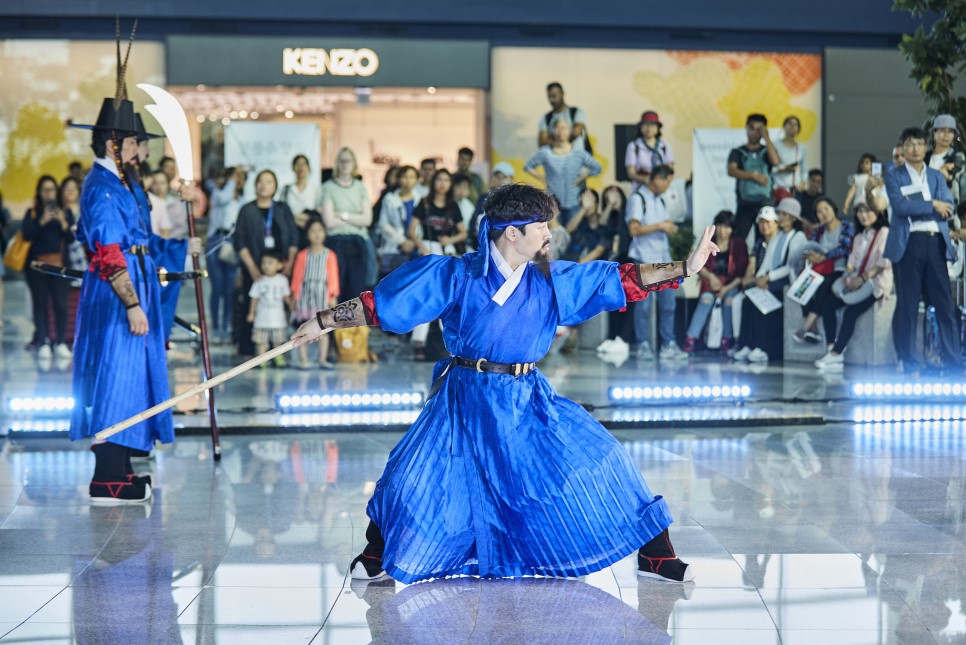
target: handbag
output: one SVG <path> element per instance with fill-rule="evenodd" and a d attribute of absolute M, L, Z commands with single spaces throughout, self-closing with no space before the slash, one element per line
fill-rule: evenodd
<path fill-rule="evenodd" d="M 720 349 L 723 332 L 723 318 L 722 303 L 719 298 L 712 308 L 706 330 L 705 346 L 709 349 Z"/>
<path fill-rule="evenodd" d="M 845 279 L 846 275 L 842 275 L 832 284 L 832 291 L 834 295 L 847 305 L 854 305 L 863 301 L 872 296 L 874 292 L 871 280 L 865 280 L 858 289 L 850 291 L 846 288 Z M 859 269 L 857 275 L 862 275 L 866 267 L 879 230 L 876 230 L 872 240 L 869 245 Z"/>
<path fill-rule="evenodd" d="M 31 242 L 24 239 L 22 234 L 19 230 L 12 239 L 5 252 L 3 258 L 3 263 L 5 267 L 15 271 L 24 271 L 31 246 Z"/>
<path fill-rule="evenodd" d="M 835 270 L 835 263 L 834 259 L 827 259 L 817 264 L 812 265 L 811 269 L 820 275 L 825 276 L 831 275 Z"/>
<path fill-rule="evenodd" d="M 218 249 L 217 258 L 222 263 L 232 266 L 239 266 L 239 257 L 230 239 L 226 237 L 222 241 Z"/>

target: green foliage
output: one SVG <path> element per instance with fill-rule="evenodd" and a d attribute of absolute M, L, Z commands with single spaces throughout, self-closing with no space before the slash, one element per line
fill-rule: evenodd
<path fill-rule="evenodd" d="M 961 128 L 966 121 L 966 97 L 956 95 L 954 88 L 957 75 L 966 72 L 966 0 L 893 0 L 893 11 L 907 11 L 914 17 L 939 16 L 928 31 L 922 25 L 912 34 L 904 35 L 898 49 L 912 65 L 911 77 L 916 80 L 926 102 L 931 116 L 944 113 L 953 114 Z"/>

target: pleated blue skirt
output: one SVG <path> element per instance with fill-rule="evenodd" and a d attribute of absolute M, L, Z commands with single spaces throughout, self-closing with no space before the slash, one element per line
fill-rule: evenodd
<path fill-rule="evenodd" d="M 455 366 L 444 378 L 444 384 L 394 450 L 366 510 L 385 538 L 384 569 L 395 579 L 405 583 L 456 575 L 476 575 L 486 578 L 533 576 L 582 576 L 601 569 L 636 551 L 670 525 L 672 519 L 664 499 L 652 494 L 624 448 L 578 404 L 559 396 L 539 370 L 520 377 L 483 373 Z"/>

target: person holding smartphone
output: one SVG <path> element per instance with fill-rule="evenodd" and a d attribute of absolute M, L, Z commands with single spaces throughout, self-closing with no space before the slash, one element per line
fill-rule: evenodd
<path fill-rule="evenodd" d="M 24 216 L 22 231 L 23 239 L 31 243 L 26 265 L 35 260 L 59 267 L 65 266 L 65 253 L 73 237 L 74 216 L 63 208 L 58 183 L 52 176 L 44 175 L 38 181 L 35 192 L 34 203 Z M 34 335 L 27 349 L 37 349 L 39 359 L 49 360 L 55 355 L 61 359 L 70 359 L 73 353 L 66 344 L 67 304 L 69 282 L 58 277 L 27 269 L 25 275 L 33 305 Z M 50 338 L 49 312 L 52 308 L 54 315 L 55 338 Z"/>
<path fill-rule="evenodd" d="M 796 115 L 790 115 L 783 121 L 783 138 L 774 145 L 780 159 L 778 164 L 772 171 L 772 178 L 773 188 L 776 192 L 782 190 L 788 194 L 782 196 L 792 196 L 798 191 L 806 191 L 806 149 L 804 145 L 795 141 L 801 130 L 801 121 Z"/>

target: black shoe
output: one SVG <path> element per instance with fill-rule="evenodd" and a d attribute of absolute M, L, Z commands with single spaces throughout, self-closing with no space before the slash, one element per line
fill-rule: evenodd
<path fill-rule="evenodd" d="M 90 482 L 89 491 L 92 504 L 103 505 L 116 505 L 138 503 L 151 499 L 151 486 L 136 478 L 131 480 L 112 482 Z"/>
<path fill-rule="evenodd" d="M 350 577 L 354 580 L 376 580 L 382 578 L 387 575 L 382 566 L 382 559 L 360 553 L 350 564 Z"/>
<path fill-rule="evenodd" d="M 148 486 L 153 488 L 153 482 L 151 474 L 130 474 L 127 476 L 129 481 L 140 481 Z"/>
<path fill-rule="evenodd" d="M 689 582 L 695 579 L 695 574 L 692 567 L 678 558 L 670 541 L 667 528 L 638 551 L 638 576 L 677 582 Z"/>

